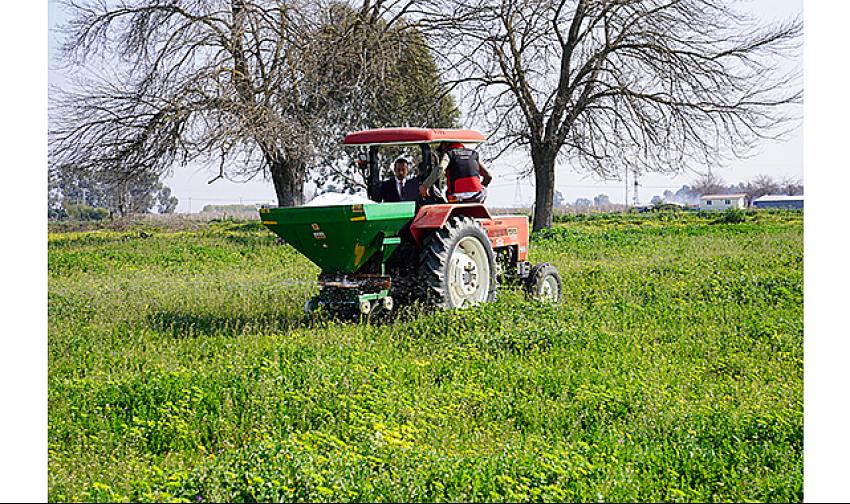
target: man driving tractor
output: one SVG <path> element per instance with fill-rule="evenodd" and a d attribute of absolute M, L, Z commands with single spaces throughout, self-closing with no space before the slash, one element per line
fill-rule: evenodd
<path fill-rule="evenodd" d="M 446 196 L 449 202 L 483 202 L 486 198 L 486 187 L 490 184 L 492 177 L 480 161 L 477 152 L 471 149 L 465 148 L 463 144 L 458 142 L 443 142 L 438 145 L 439 162 L 432 165 L 431 171 L 422 182 L 419 189 L 420 194 L 423 198 L 427 197 L 430 189 L 437 181 L 441 173 L 445 173 L 446 181 Z"/>

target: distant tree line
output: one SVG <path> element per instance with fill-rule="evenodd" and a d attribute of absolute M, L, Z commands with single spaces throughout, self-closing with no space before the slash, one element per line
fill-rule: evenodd
<path fill-rule="evenodd" d="M 666 203 L 676 203 L 684 205 L 691 205 L 698 204 L 701 196 L 709 194 L 746 194 L 748 202 L 764 195 L 802 195 L 804 188 L 802 181 L 792 178 L 776 179 L 767 175 L 760 175 L 749 181 L 740 182 L 736 184 L 727 184 L 718 176 L 708 173 L 698 177 L 689 184 L 684 184 L 677 191 L 665 190 L 662 195 L 654 195 L 651 199 L 650 203 L 657 206 Z M 578 198 L 572 203 L 568 202 L 561 191 L 555 191 L 554 200 L 554 208 L 568 208 L 578 210 L 585 210 L 590 208 L 601 209 L 609 209 L 613 206 L 623 206 L 612 204 L 608 195 L 600 193 L 591 200 L 583 197 Z"/>
<path fill-rule="evenodd" d="M 593 200 L 582 197 L 577 198 L 573 203 L 568 202 L 561 191 L 555 191 L 554 198 L 554 208 L 572 208 L 578 210 L 587 209 L 593 207 L 599 209 L 609 208 L 613 205 L 610 200 L 609 196 L 601 193 L 593 197 Z"/>
<path fill-rule="evenodd" d="M 709 173 L 699 177 L 689 185 L 684 185 L 676 191 L 665 190 L 662 195 L 655 195 L 651 200 L 652 204 L 672 203 L 689 204 L 697 204 L 701 196 L 711 194 L 746 194 L 748 202 L 765 195 L 803 195 L 804 186 L 801 180 L 790 178 L 776 179 L 767 175 L 760 175 L 749 181 L 740 182 L 736 184 L 727 184 L 719 176 Z"/>
<path fill-rule="evenodd" d="M 256 213 L 258 209 L 258 205 L 232 204 L 223 205 L 213 204 L 207 204 L 202 209 L 202 213 Z"/>
<path fill-rule="evenodd" d="M 48 188 L 48 220 L 101 220 L 107 218 L 123 217 L 130 214 L 156 212 L 162 214 L 173 213 L 178 205 L 178 199 L 171 194 L 171 189 L 162 183 L 156 175 L 150 172 L 139 172 L 132 177 L 112 178 L 109 173 L 95 173 L 82 169 L 75 169 L 72 165 L 49 171 Z"/>

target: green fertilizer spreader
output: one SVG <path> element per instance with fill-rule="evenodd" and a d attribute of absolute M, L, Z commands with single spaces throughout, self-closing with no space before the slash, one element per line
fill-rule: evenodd
<path fill-rule="evenodd" d="M 400 242 L 399 231 L 414 218 L 415 202 L 375 203 L 347 205 L 260 208 L 262 223 L 322 269 L 319 277 L 320 293 L 308 301 L 304 309 L 311 311 L 319 307 L 338 309 L 350 309 L 368 313 L 374 303 L 381 303 L 383 308 L 391 311 L 393 300 L 389 295 L 390 279 L 384 273 L 384 265 Z"/>

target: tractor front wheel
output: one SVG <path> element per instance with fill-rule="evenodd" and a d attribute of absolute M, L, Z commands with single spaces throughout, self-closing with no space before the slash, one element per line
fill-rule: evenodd
<path fill-rule="evenodd" d="M 494 300 L 497 286 L 496 277 L 495 258 L 491 244 L 484 229 L 472 219 L 468 217 L 453 217 L 446 225 L 426 238 L 420 257 L 419 273 L 425 293 L 425 298 L 428 303 L 443 309 L 460 308 Z"/>
<path fill-rule="evenodd" d="M 548 263 L 541 263 L 533 267 L 526 281 L 525 286 L 526 293 L 533 298 L 543 301 L 552 302 L 556 302 L 560 300 L 562 292 L 562 282 L 559 274 L 556 268 Z"/>

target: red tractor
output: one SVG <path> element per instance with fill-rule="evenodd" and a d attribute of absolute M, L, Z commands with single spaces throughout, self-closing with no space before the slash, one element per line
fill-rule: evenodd
<path fill-rule="evenodd" d="M 547 263 L 533 265 L 527 261 L 529 241 L 528 217 L 513 215 L 492 216 L 484 205 L 476 203 L 449 203 L 436 190 L 425 200 L 404 202 L 260 209 L 263 223 L 322 268 L 319 278 L 320 293 L 304 306 L 308 310 L 324 307 L 335 312 L 369 313 L 377 309 L 392 310 L 396 301 L 409 302 L 417 299 L 436 307 L 448 309 L 494 301 L 500 282 L 520 282 L 529 294 L 536 298 L 554 301 L 560 300 L 562 287 L 557 268 Z M 378 151 L 385 146 L 417 145 L 421 153 L 420 174 L 428 172 L 435 161 L 431 154 L 432 145 L 444 142 L 478 144 L 485 140 L 482 134 L 472 130 L 408 128 L 387 128 L 356 132 L 345 136 L 344 145 L 364 147 L 359 160 L 366 166 L 370 197 L 374 198 L 379 178 Z"/>

